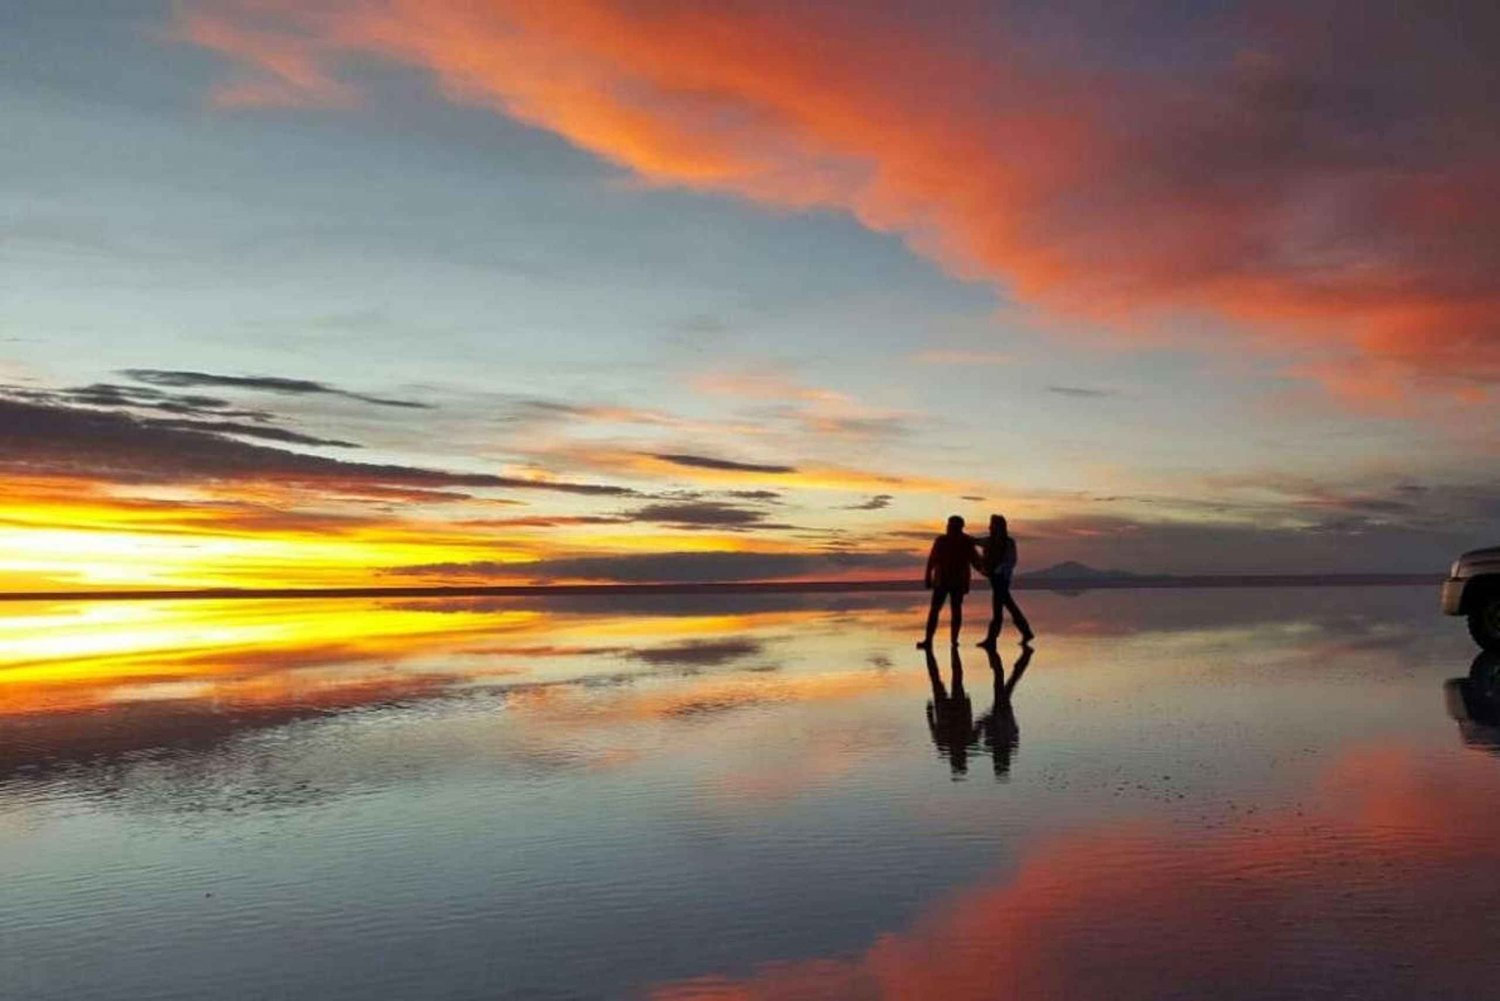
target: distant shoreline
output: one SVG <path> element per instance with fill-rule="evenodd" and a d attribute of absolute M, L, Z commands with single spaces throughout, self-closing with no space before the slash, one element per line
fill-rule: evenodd
<path fill-rule="evenodd" d="M 844 581 L 617 583 L 549 585 L 482 585 L 310 588 L 215 588 L 79 591 L 0 592 L 0 602 L 273 599 L 441 598 L 446 597 L 536 597 L 740 594 L 915 592 L 924 590 L 918 580 L 880 580 L 872 581 Z M 1104 576 L 1081 578 L 1016 578 L 1013 589 L 1075 593 L 1093 590 L 1245 588 L 1350 587 L 1439 585 L 1443 574 L 1248 574 Z"/>

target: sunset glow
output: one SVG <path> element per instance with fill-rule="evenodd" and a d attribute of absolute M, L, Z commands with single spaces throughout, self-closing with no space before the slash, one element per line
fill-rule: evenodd
<path fill-rule="evenodd" d="M 37 10 L 23 20 L 1 82 L 9 86 L 4 313 L 0 341 L 0 589 L 16 591 L 174 587 L 910 578 L 945 515 L 1009 513 L 1031 569 L 1066 560 L 1153 572 L 1429 571 L 1496 534 L 1498 263 L 1492 17 L 1481 3 L 1430 16 L 1265 3 L 1202 12 L 967 4 L 734 2 L 710 5 L 630 0 L 135 0 L 89 18 Z M 73 54 L 108 50 L 122 77 Z"/>
<path fill-rule="evenodd" d="M 0 0 L 0 872 L 0 1000 L 226 998 L 332 1001 L 650 998 L 665 1001 L 1048 998 L 1057 1001 L 1482 998 L 1493 993 L 1500 735 L 1500 4 L 1280 0 Z"/>

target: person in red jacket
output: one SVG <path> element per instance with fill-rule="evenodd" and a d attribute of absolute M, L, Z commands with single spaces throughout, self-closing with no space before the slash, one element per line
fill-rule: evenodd
<path fill-rule="evenodd" d="M 933 592 L 923 640 L 916 645 L 921 649 L 930 649 L 944 601 L 950 604 L 950 631 L 952 644 L 957 646 L 962 622 L 962 603 L 970 588 L 970 568 L 984 570 L 975 541 L 964 532 L 964 518 L 954 515 L 948 518 L 946 533 L 936 538 L 929 553 L 924 578 L 924 586 Z"/>

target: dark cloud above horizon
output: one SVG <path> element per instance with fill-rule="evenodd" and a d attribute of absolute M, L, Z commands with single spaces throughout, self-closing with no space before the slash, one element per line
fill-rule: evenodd
<path fill-rule="evenodd" d="M 0 396 L 46 405 L 78 406 L 129 413 L 153 427 L 253 438 L 290 444 L 356 449 L 362 446 L 352 441 L 320 437 L 285 427 L 270 411 L 237 409 L 227 400 L 203 395 L 170 393 L 155 389 L 94 382 L 87 386 L 46 389 L 14 385 L 0 385 Z"/>
<path fill-rule="evenodd" d="M 1021 548 L 1023 572 L 1070 560 L 1100 569 L 1141 573 L 1266 572 L 1428 572 L 1439 575 L 1459 552 L 1495 540 L 1500 518 L 1422 518 L 1404 522 L 1354 513 L 1332 512 L 1292 525 L 1281 519 L 1268 523 L 1238 522 L 1145 521 L 1122 517 L 1075 516 L 1012 525 Z"/>
<path fill-rule="evenodd" d="M 227 435 L 249 437 L 292 444 L 353 449 L 362 448 L 359 444 L 347 440 L 323 438 L 271 425 L 246 424 L 242 422 L 182 419 L 154 421 L 152 426 L 161 428 L 201 432 L 216 435 Z"/>
<path fill-rule="evenodd" d="M 1479 478 L 1466 482 L 1440 484 L 1399 481 L 1359 488 L 1292 478 L 1248 477 L 1209 482 L 1218 499 L 1121 495 L 1097 497 L 1093 506 L 1049 517 L 1012 517 L 1010 528 L 1020 542 L 1022 573 L 1070 560 L 1093 567 L 1143 573 L 1260 572 L 1440 572 L 1460 551 L 1500 542 L 1500 480 Z M 880 534 L 888 545 L 925 544 L 940 530 L 936 522 L 932 528 L 894 528 Z M 1254 490 L 1254 499 L 1247 499 L 1244 489 Z"/>
<path fill-rule="evenodd" d="M 795 467 L 787 465 L 753 463 L 689 453 L 651 453 L 651 458 L 674 465 L 683 467 L 724 471 L 775 474 L 789 474 L 797 471 Z"/>
<path fill-rule="evenodd" d="M 1495 541 L 1500 534 L 1500 487 L 1425 488 L 1433 506 L 1396 511 L 1377 496 L 1309 508 L 1295 503 L 1261 521 L 1165 521 L 1106 515 L 1075 515 L 1015 521 L 1024 574 L 1072 560 L 1094 568 L 1139 573 L 1201 573 L 1209 566 L 1224 572 L 1406 572 L 1439 574 L 1459 551 Z M 835 577 L 854 571 L 875 571 L 888 578 L 917 578 L 926 546 L 939 530 L 896 529 L 881 535 L 887 548 L 869 551 L 766 553 L 726 552 L 661 552 L 550 558 L 522 565 L 496 562 L 439 563 L 391 568 L 385 574 L 439 581 L 525 578 L 539 583 L 579 579 L 627 583 L 696 582 Z M 1286 524 L 1286 517 L 1301 512 L 1302 523 Z"/>
<path fill-rule="evenodd" d="M 857 570 L 905 571 L 914 577 L 920 574 L 920 565 L 909 552 L 839 553 L 655 552 L 608 555 L 552 558 L 525 564 L 485 561 L 412 565 L 385 569 L 387 575 L 443 580 L 525 577 L 541 583 L 564 579 L 585 579 L 625 583 L 747 581 L 767 579 L 842 575 Z"/>
<path fill-rule="evenodd" d="M 108 408 L 126 408 L 152 410 L 186 416 L 209 416 L 219 419 L 237 419 L 271 423 L 276 417 L 265 409 L 249 409 L 236 406 L 226 399 L 202 394 L 168 392 L 155 388 L 96 382 L 88 385 L 55 389 L 42 389 L 12 385 L 0 387 L 5 394 L 43 402 L 58 402 Z"/>
<path fill-rule="evenodd" d="M 350 391 L 312 380 L 274 376 L 231 376 L 183 370 L 168 370 L 133 368 L 120 373 L 129 378 L 149 385 L 176 388 L 211 387 L 229 388 L 287 396 L 303 396 L 316 395 L 340 397 L 379 406 L 414 409 L 433 409 L 432 405 L 424 402 L 381 397 Z"/>
<path fill-rule="evenodd" d="M 120 483 L 157 483 L 221 481 L 263 481 L 316 486 L 334 491 L 399 487 L 444 488 L 458 487 L 542 491 L 612 497 L 638 496 L 633 489 L 605 484 L 536 480 L 482 473 L 461 473 L 395 464 L 361 463 L 248 443 L 231 436 L 248 433 L 241 427 L 157 417 L 0 396 L 0 471 L 11 476 L 73 476 Z"/>
<path fill-rule="evenodd" d="M 743 529 L 763 523 L 766 516 L 764 511 L 716 501 L 692 500 L 693 501 L 661 502 L 645 505 L 627 514 L 631 520 L 655 522 L 678 527 Z"/>
<path fill-rule="evenodd" d="M 499 407 L 506 419 L 524 425 L 538 424 L 547 425 L 565 422 L 592 422 L 615 423 L 655 426 L 676 426 L 682 421 L 663 411 L 598 402 L 570 401 L 533 397 L 519 397 L 505 396 Z"/>
<path fill-rule="evenodd" d="M 1051 394 L 1074 398 L 1103 398 L 1120 395 L 1117 391 L 1104 389 L 1064 385 L 1048 385 L 1045 390 Z"/>
<path fill-rule="evenodd" d="M 888 508 L 894 497 L 889 494 L 877 494 L 862 502 L 845 506 L 844 510 L 870 511 Z"/>

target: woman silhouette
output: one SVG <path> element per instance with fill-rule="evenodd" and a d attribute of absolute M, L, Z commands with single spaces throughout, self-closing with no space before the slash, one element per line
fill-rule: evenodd
<path fill-rule="evenodd" d="M 1029 643 L 1034 635 L 1025 616 L 1011 594 L 1011 581 L 1017 561 L 1017 548 L 1014 538 L 1009 535 L 1007 521 L 1003 515 L 995 514 L 990 517 L 989 534 L 981 543 L 983 552 L 982 570 L 990 584 L 992 600 L 992 616 L 985 638 L 978 645 L 986 648 L 995 644 L 1002 627 L 1004 611 L 1008 609 L 1021 635 L 1022 644 Z"/>

